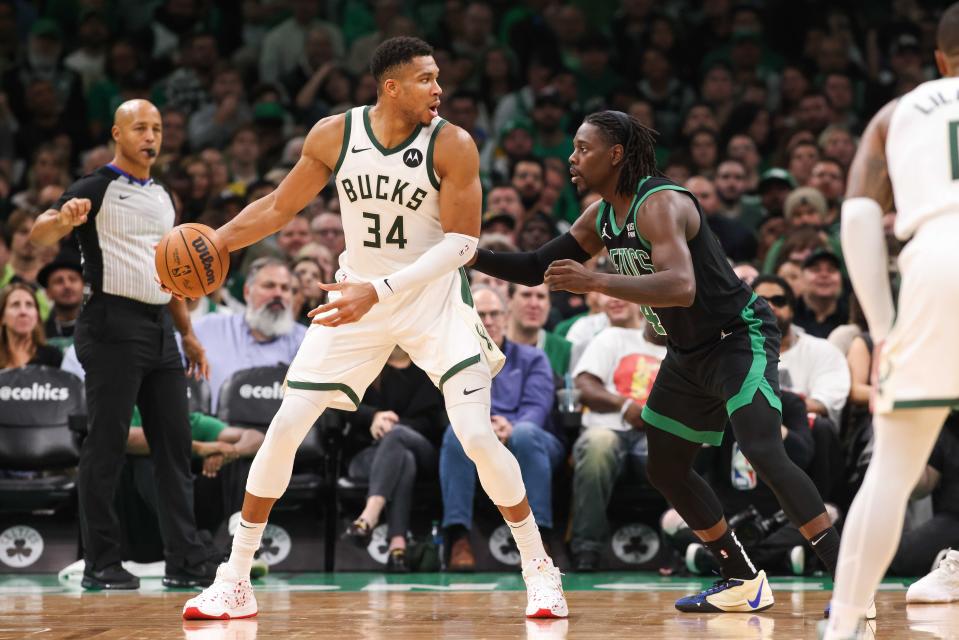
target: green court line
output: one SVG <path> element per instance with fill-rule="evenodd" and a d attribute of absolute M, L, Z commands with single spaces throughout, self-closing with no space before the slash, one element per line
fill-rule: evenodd
<path fill-rule="evenodd" d="M 276 573 L 254 582 L 254 588 L 264 592 L 291 591 L 325 593 L 350 592 L 378 592 L 391 591 L 431 593 L 452 591 L 457 592 L 524 591 L 525 586 L 518 571 L 510 573 L 477 573 L 473 574 L 417 573 L 398 575 L 352 572 L 328 574 L 324 573 Z M 714 579 L 694 576 L 678 577 L 664 577 L 652 572 L 617 571 L 586 574 L 566 573 L 563 579 L 565 591 L 608 591 L 693 593 L 713 585 Z M 20 595 L 68 593 L 79 593 L 78 584 L 61 584 L 54 574 L 1 574 L 0 579 L 0 598 Z M 785 592 L 832 590 L 832 581 L 825 577 L 804 577 L 774 576 L 769 579 L 774 590 Z M 143 579 L 140 593 L 144 595 L 161 594 L 168 591 L 160 586 L 160 579 Z M 905 591 L 912 580 L 906 579 L 886 579 L 880 588 L 884 591 Z M 91 596 L 105 592 L 85 592 Z"/>

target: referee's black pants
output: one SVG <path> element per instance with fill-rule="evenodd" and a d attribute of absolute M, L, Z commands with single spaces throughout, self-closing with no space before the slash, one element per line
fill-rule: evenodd
<path fill-rule="evenodd" d="M 80 453 L 78 484 L 81 529 L 86 567 L 91 570 L 98 570 L 121 561 L 121 531 L 113 502 L 124 463 L 126 446 L 134 405 L 138 405 L 142 416 L 144 434 L 150 447 L 158 498 L 158 513 L 167 569 L 196 565 L 205 561 L 208 554 L 197 534 L 193 509 L 193 491 L 191 468 L 191 440 L 183 363 L 174 338 L 171 316 L 164 305 L 149 305 L 123 297 L 96 293 L 80 313 L 75 332 L 75 344 L 78 357 L 84 368 L 89 431 Z"/>

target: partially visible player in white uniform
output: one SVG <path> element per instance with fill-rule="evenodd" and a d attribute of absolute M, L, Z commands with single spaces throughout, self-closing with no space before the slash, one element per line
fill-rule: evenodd
<path fill-rule="evenodd" d="M 959 403 L 959 332 L 955 328 L 959 307 L 959 53 L 959 6 L 956 2 L 943 13 L 938 27 L 936 61 L 943 78 L 924 83 L 879 111 L 867 127 L 850 170 L 842 217 L 841 238 L 848 271 L 877 346 L 878 391 L 874 401 L 875 449 L 862 486 L 849 511 L 842 537 L 835 586 L 824 637 L 830 640 L 857 638 L 862 634 L 862 617 L 898 546 L 908 499 L 925 466 L 950 407 Z M 887 273 L 888 262 L 882 224 L 883 212 L 896 210 L 895 235 L 909 241 L 899 256 L 901 280 L 897 314 L 894 310 Z"/>
<path fill-rule="evenodd" d="M 320 120 L 307 136 L 301 158 L 274 193 L 250 204 L 237 217 L 217 231 L 231 251 L 245 247 L 279 230 L 334 177 L 341 206 L 346 246 L 334 284 L 320 286 L 330 292 L 330 302 L 310 312 L 313 322 L 288 372 L 284 399 L 253 462 L 229 561 L 220 566 L 215 583 L 183 606 L 184 619 L 250 617 L 258 612 L 248 574 L 271 508 L 288 487 L 296 449 L 324 409 L 331 407 L 354 411 L 370 382 L 377 376 L 397 343 L 442 391 L 452 428 L 476 466 L 482 486 L 509 523 L 522 558 L 528 596 L 527 617 L 566 617 L 567 609 L 559 573 L 545 551 L 528 502 L 518 462 L 493 433 L 490 421 L 491 378 L 502 366 L 504 357 L 487 335 L 473 305 L 463 267 L 475 251 L 480 230 L 481 198 L 477 148 L 467 132 L 437 117 L 441 91 L 431 47 L 419 39 L 402 37 L 384 41 L 372 55 L 371 68 L 379 86 L 377 104 Z"/>

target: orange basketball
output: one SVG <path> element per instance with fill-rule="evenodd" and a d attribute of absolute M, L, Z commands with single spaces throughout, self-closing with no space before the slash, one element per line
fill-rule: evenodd
<path fill-rule="evenodd" d="M 229 264 L 229 251 L 211 227 L 202 224 L 186 223 L 175 227 L 165 235 L 156 248 L 155 259 L 156 270 L 162 284 L 173 292 L 189 298 L 197 298 L 211 293 L 221 287 L 227 275 Z"/>

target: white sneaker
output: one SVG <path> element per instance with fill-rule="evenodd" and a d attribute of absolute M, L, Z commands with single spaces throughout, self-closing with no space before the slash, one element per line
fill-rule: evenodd
<path fill-rule="evenodd" d="M 959 600 L 959 550 L 948 550 L 935 569 L 930 573 L 911 585 L 908 589 L 906 596 L 907 603 L 915 604 L 920 603 L 946 603 Z"/>
<path fill-rule="evenodd" d="M 534 558 L 527 563 L 522 572 L 526 584 L 528 601 L 525 615 L 529 618 L 566 618 L 569 613 L 562 586 L 560 571 L 554 566 L 550 558 Z"/>
<path fill-rule="evenodd" d="M 188 600 L 183 607 L 183 618 L 189 620 L 216 619 L 226 620 L 252 617 L 257 614 L 257 605 L 249 578 L 239 578 L 230 566 L 225 563 L 219 566 L 214 583 L 197 596 Z"/>

